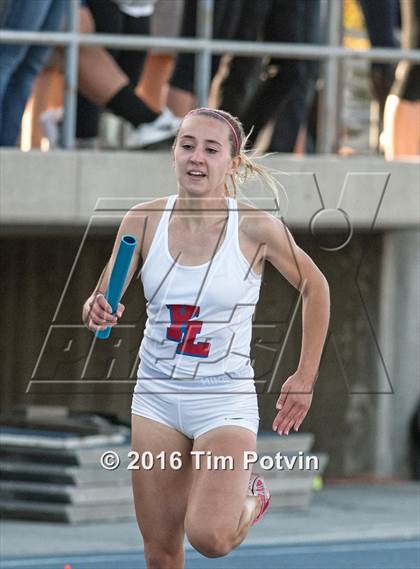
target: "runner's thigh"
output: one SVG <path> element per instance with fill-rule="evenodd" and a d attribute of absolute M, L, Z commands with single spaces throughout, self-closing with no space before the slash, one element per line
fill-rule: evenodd
<path fill-rule="evenodd" d="M 145 545 L 161 543 L 170 548 L 182 545 L 184 534 L 184 521 L 189 491 L 191 483 L 190 451 L 192 447 L 192 440 L 175 430 L 156 421 L 132 414 L 132 449 L 140 454 L 149 451 L 153 454 L 154 460 L 152 470 L 139 469 L 132 471 L 133 490 L 137 520 Z M 176 451 L 181 453 L 182 468 L 178 470 L 171 468 L 169 461 L 170 454 Z M 156 456 L 163 451 L 165 459 L 165 469 L 161 462 Z"/>
<path fill-rule="evenodd" d="M 235 535 L 244 506 L 251 470 L 244 470 L 244 451 L 255 451 L 256 445 L 256 435 L 250 430 L 242 427 L 230 426 L 224 426 L 219 428 L 215 428 L 199 437 L 194 442 L 193 451 L 199 451 L 210 452 L 211 468 L 207 466 L 207 454 L 201 458 L 200 469 L 196 468 L 193 455 L 192 469 L 193 479 L 188 501 L 185 527 L 190 541 L 196 537 L 199 542 L 209 531 L 215 535 Z M 214 467 L 215 456 L 232 457 L 233 469 L 228 468 L 230 463 L 226 462 L 227 468 Z"/>

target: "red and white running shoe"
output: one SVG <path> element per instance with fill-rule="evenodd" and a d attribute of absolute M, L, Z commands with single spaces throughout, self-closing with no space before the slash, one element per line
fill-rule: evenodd
<path fill-rule="evenodd" d="M 258 475 L 252 474 L 249 481 L 248 490 L 248 495 L 258 497 L 260 501 L 260 510 L 257 516 L 250 525 L 255 525 L 265 514 L 268 508 L 271 498 L 269 490 L 263 478 Z"/>

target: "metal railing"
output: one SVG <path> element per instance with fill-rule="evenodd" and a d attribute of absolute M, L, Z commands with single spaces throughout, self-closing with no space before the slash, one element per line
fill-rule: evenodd
<path fill-rule="evenodd" d="M 74 148 L 75 134 L 78 62 L 78 50 L 81 45 L 91 45 L 130 50 L 160 48 L 167 48 L 172 51 L 196 53 L 198 63 L 195 80 L 195 86 L 198 105 L 205 106 L 209 91 L 212 54 L 228 54 L 240 56 L 272 56 L 291 59 L 319 60 L 325 62 L 324 81 L 320 118 L 320 129 L 321 137 L 319 151 L 323 153 L 331 153 L 334 149 L 337 138 L 336 104 L 338 89 L 338 62 L 350 58 L 372 61 L 397 62 L 403 59 L 420 63 L 420 50 L 413 50 L 389 48 L 372 48 L 368 50 L 355 50 L 339 46 L 339 35 L 341 6 L 337 0 L 327 0 L 328 10 L 328 24 L 327 45 L 309 44 L 232 41 L 211 39 L 214 0 L 198 0 L 197 27 L 197 38 L 173 38 L 142 36 L 126 36 L 110 34 L 81 34 L 77 33 L 78 23 L 78 13 L 80 0 L 68 0 L 68 32 L 29 32 L 5 30 L 0 30 L 0 43 L 47 44 L 53 46 L 62 46 L 66 47 L 65 94 L 65 110 L 63 130 L 63 141 L 66 148 Z"/>

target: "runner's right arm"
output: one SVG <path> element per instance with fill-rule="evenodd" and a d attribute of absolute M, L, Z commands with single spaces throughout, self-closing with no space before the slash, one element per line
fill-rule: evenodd
<path fill-rule="evenodd" d="M 114 326 L 122 315 L 125 308 L 123 304 L 119 303 L 116 314 L 112 314 L 111 307 L 106 300 L 104 295 L 107 289 L 111 273 L 122 237 L 128 234 L 132 235 L 136 238 L 137 243 L 129 269 L 123 291 L 124 294 L 129 284 L 139 265 L 140 259 L 141 244 L 143 239 L 146 219 L 147 215 L 144 208 L 148 204 L 141 204 L 128 212 L 124 217 L 121 223 L 115 240 L 111 257 L 103 271 L 93 292 L 83 305 L 82 316 L 82 320 L 89 330 L 94 332 L 105 329 L 110 326 Z"/>

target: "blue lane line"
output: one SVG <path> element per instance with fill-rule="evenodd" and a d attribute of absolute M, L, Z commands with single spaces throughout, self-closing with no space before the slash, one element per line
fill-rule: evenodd
<path fill-rule="evenodd" d="M 420 546 L 417 540 L 402 541 L 329 543 L 302 545 L 270 545 L 266 546 L 254 545 L 244 545 L 224 558 L 207 559 L 194 550 L 188 549 L 186 553 L 186 569 L 255 569 L 262 566 L 268 569 L 306 569 L 420 569 Z M 143 551 L 132 552 L 113 552 L 109 554 L 100 553 L 96 554 L 4 559 L 0 563 L 0 569 L 62 569 L 66 563 L 75 569 L 145 569 Z"/>

